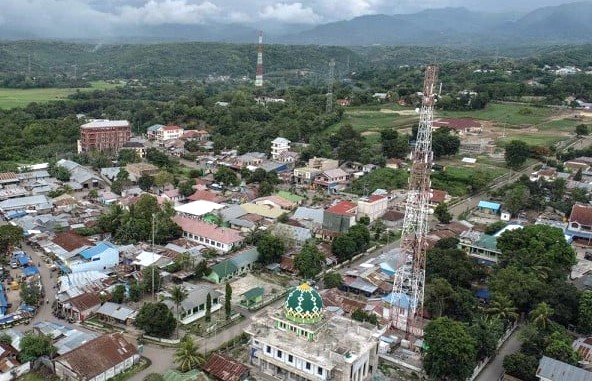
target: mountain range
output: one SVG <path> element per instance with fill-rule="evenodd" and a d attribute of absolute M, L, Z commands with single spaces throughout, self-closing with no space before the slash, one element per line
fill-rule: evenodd
<path fill-rule="evenodd" d="M 317 25 L 267 23 L 255 25 L 235 24 L 188 25 L 164 24 L 153 26 L 130 25 L 111 31 L 109 35 L 99 36 L 95 39 L 104 42 L 146 42 L 191 41 L 240 43 L 256 43 L 259 28 L 264 30 L 266 43 L 306 45 L 304 44 L 350 46 L 403 45 L 471 47 L 513 46 L 532 44 L 582 43 L 590 41 L 589 37 L 592 33 L 592 2 L 585 1 L 540 8 L 526 14 L 519 15 L 508 13 L 490 13 L 471 11 L 464 8 L 452 8 L 432 9 L 410 14 L 384 15 L 367 15 L 347 20 Z M 29 30 L 3 28 L 0 23 L 0 39 L 43 39 L 48 37 L 38 36 Z"/>

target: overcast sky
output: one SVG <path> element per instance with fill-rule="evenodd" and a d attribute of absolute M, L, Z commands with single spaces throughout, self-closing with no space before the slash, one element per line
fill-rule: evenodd
<path fill-rule="evenodd" d="M 109 29 L 120 27 L 127 24 L 144 25 L 156 25 L 165 23 L 182 24 L 204 24 L 212 21 L 256 23 L 260 21 L 277 21 L 289 23 L 299 23 L 314 24 L 353 18 L 361 15 L 381 13 L 386 14 L 409 13 L 428 8 L 440 8 L 448 6 L 463 6 L 473 10 L 522 12 L 545 6 L 562 4 L 571 0 L 301 0 L 297 1 L 257 0 L 0 0 L 0 26 L 18 29 L 29 28 L 32 32 L 58 35 L 67 30 L 71 36 L 79 35 L 108 34 Z"/>

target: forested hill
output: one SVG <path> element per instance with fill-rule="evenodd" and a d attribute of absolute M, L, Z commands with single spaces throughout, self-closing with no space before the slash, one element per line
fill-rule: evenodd
<path fill-rule="evenodd" d="M 9 87 L 22 87 L 5 84 L 7 78 L 15 79 L 17 84 L 34 78 L 36 82 L 27 87 L 54 87 L 62 81 L 62 86 L 80 87 L 75 81 L 105 79 L 205 79 L 209 76 L 230 76 L 234 79 L 254 78 L 257 48 L 255 44 L 201 43 L 196 42 L 149 44 L 105 44 L 47 41 L 2 41 L 0 45 L 0 82 Z M 536 64 L 568 64 L 586 67 L 592 65 L 589 58 L 592 50 L 591 45 L 539 47 L 496 49 L 492 51 L 464 48 L 399 46 L 395 47 L 376 46 L 364 47 L 348 47 L 305 45 L 266 45 L 264 53 L 264 73 L 267 79 L 279 78 L 286 83 L 304 77 L 326 81 L 329 72 L 328 61 L 335 59 L 335 80 L 347 78 L 353 73 L 390 69 L 405 65 L 415 66 L 428 63 L 467 62 L 478 60 L 485 63 L 507 57 L 528 59 Z M 47 78 L 47 85 L 40 84 Z"/>
<path fill-rule="evenodd" d="M 197 42 L 150 44 L 93 44 L 64 42 L 18 41 L 10 42 L 0 42 L 0 73 L 27 73 L 30 59 L 31 75 L 53 76 L 60 74 L 70 77 L 74 75 L 91 79 L 136 78 L 203 78 L 209 75 L 228 75 L 238 78 L 243 76 L 254 77 L 257 49 L 256 44 L 201 43 Z M 349 60 L 351 69 L 362 68 L 367 62 L 362 55 L 344 47 L 271 45 L 265 47 L 264 65 L 266 74 L 272 74 L 277 71 L 306 70 L 323 73 L 328 72 L 328 63 L 330 59 L 345 63 Z"/>

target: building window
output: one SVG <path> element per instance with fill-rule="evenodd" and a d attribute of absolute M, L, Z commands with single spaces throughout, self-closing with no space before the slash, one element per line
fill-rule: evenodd
<path fill-rule="evenodd" d="M 318 367 L 317 370 L 317 374 L 322 376 L 323 374 L 323 369 L 322 367 Z"/>
<path fill-rule="evenodd" d="M 293 355 L 289 354 L 288 357 L 288 361 L 289 363 L 293 363 Z"/>
<path fill-rule="evenodd" d="M 268 345 L 266 348 L 266 352 L 269 353 L 271 353 L 271 347 Z"/>
<path fill-rule="evenodd" d="M 277 353 L 277 357 L 281 359 L 283 354 L 281 350 L 278 350 Z"/>
<path fill-rule="evenodd" d="M 310 370 L 311 368 L 311 364 L 310 362 L 306 362 L 305 366 L 306 370 Z"/>

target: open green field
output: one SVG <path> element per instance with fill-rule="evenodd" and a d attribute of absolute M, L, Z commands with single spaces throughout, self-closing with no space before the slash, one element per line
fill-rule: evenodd
<path fill-rule="evenodd" d="M 366 107 L 353 107 L 345 109 L 344 117 L 341 123 L 331 127 L 327 132 L 332 133 L 338 130 L 344 124 L 350 124 L 356 130 L 363 132 L 375 132 L 379 134 L 381 130 L 390 128 L 399 129 L 410 128 L 418 122 L 419 118 L 418 114 L 415 114 L 412 109 L 403 109 L 399 106 L 397 107 L 389 106 L 378 108 L 374 107 L 370 108 Z M 367 137 L 372 141 L 372 136 Z"/>
<path fill-rule="evenodd" d="M 436 117 L 461 118 L 465 117 L 491 121 L 499 124 L 522 125 L 537 125 L 546 121 L 553 114 L 553 110 L 549 108 L 543 108 L 513 104 L 489 103 L 484 110 L 468 111 L 444 111 L 436 113 Z"/>
<path fill-rule="evenodd" d="M 103 81 L 91 82 L 91 87 L 87 88 L 47 88 L 25 89 L 16 89 L 0 88 L 0 108 L 7 109 L 18 107 L 24 107 L 33 102 L 43 103 L 49 101 L 65 99 L 69 95 L 75 93 L 77 90 L 84 91 L 103 90 L 115 87 L 120 85 L 110 83 Z"/>

